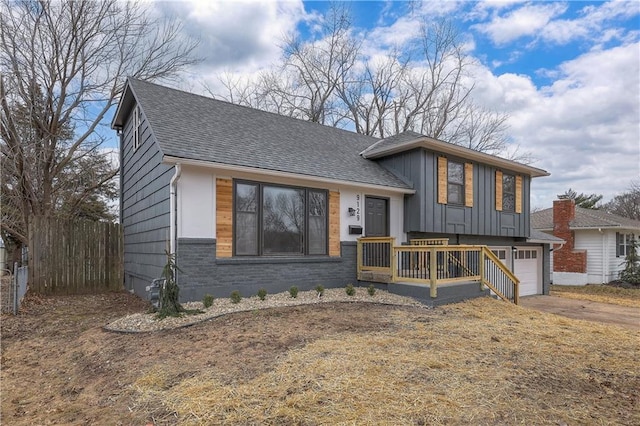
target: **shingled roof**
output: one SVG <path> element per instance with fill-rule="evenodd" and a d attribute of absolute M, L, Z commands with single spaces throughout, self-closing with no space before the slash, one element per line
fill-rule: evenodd
<path fill-rule="evenodd" d="M 634 220 L 605 212 L 601 210 L 587 209 L 575 206 L 575 218 L 570 224 L 571 229 L 591 229 L 602 228 L 607 229 L 611 228 L 630 229 L 635 229 L 640 230 L 640 221 Z M 553 230 L 554 226 L 553 221 L 553 207 L 531 213 L 531 227 L 540 230 Z"/>
<path fill-rule="evenodd" d="M 134 104 L 132 94 L 148 122 L 164 156 L 273 171 L 400 189 L 411 193 L 411 186 L 375 162 L 364 158 L 359 153 L 378 141 L 378 139 L 344 130 L 279 115 L 173 89 L 130 78 L 122 100 L 112 124 L 114 128 L 122 127 L 130 109 Z"/>

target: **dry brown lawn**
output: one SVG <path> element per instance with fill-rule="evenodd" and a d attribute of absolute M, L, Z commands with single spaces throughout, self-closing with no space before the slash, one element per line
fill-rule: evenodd
<path fill-rule="evenodd" d="M 640 288 L 624 288 L 607 285 L 566 286 L 556 285 L 552 285 L 550 295 L 575 299 L 587 300 L 595 302 L 614 304 L 624 306 L 640 308 Z"/>
<path fill-rule="evenodd" d="M 18 425 L 47 424 L 291 424 L 383 424 L 394 425 L 449 424 L 640 424 L 640 374 L 637 360 L 640 353 L 640 332 L 546 314 L 487 298 L 430 310 L 359 303 L 341 303 L 281 308 L 233 314 L 182 329 L 145 334 L 118 334 L 102 331 L 101 326 L 116 317 L 146 309 L 144 304 L 129 294 L 31 299 L 19 317 L 2 317 L 2 423 Z"/>

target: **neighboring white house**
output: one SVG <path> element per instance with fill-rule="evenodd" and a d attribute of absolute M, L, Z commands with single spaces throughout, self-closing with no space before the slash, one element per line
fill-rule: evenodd
<path fill-rule="evenodd" d="M 552 283 L 567 285 L 601 284 L 616 280 L 624 267 L 624 259 L 630 247 L 631 240 L 640 236 L 640 221 L 629 219 L 599 210 L 587 209 L 576 207 L 574 201 L 570 199 L 555 200 L 553 207 L 532 213 L 531 218 L 531 228 L 548 233 L 565 240 L 565 244 L 554 249 L 551 259 Z"/>

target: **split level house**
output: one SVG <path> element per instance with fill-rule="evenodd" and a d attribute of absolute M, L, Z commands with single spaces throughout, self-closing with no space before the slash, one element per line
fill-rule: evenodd
<path fill-rule="evenodd" d="M 624 268 L 624 261 L 631 248 L 631 241 L 640 235 L 640 221 L 611 214 L 601 210 L 587 209 L 576 206 L 573 199 L 561 199 L 553 201 L 553 207 L 538 211 L 532 214 L 532 227 L 536 230 L 550 234 L 566 242 L 555 248 L 551 259 L 551 280 L 554 284 L 569 285 L 602 284 L 618 279 L 620 273 Z"/>
<path fill-rule="evenodd" d="M 529 196 L 532 178 L 549 175 L 543 170 L 410 132 L 380 139 L 241 106 L 129 78 L 111 125 L 120 136 L 121 220 L 124 230 L 125 287 L 143 296 L 151 281 L 161 276 L 167 252 L 175 253 L 179 272 L 177 276 L 181 300 L 200 300 L 206 294 L 227 298 L 234 289 L 249 297 L 263 287 L 270 293 L 285 291 L 294 285 L 305 291 L 321 284 L 328 288 L 375 281 L 392 287 L 393 283 L 430 284 L 424 294 L 436 297 L 436 284 L 488 275 L 489 259 L 497 260 L 519 280 L 519 295 L 548 293 L 550 241 L 555 237 L 530 230 Z M 480 254 L 478 246 L 489 248 L 490 253 Z M 373 276 L 383 270 L 382 278 Z"/>

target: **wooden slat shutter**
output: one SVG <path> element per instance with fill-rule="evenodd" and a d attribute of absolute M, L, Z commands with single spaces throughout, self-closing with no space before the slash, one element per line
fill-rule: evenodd
<path fill-rule="evenodd" d="M 474 195 L 473 186 L 473 163 L 465 163 L 465 207 L 473 207 L 473 193 Z"/>
<path fill-rule="evenodd" d="M 232 197 L 233 187 L 231 179 L 226 179 L 216 178 L 216 257 L 223 258 L 232 257 L 233 249 L 233 214 Z"/>
<path fill-rule="evenodd" d="M 522 213 L 522 185 L 523 181 L 522 176 L 518 175 L 516 176 L 515 189 L 515 212 L 518 213 Z"/>
<path fill-rule="evenodd" d="M 330 191 L 329 196 L 329 256 L 340 256 L 340 214 L 339 210 L 340 202 L 340 192 Z"/>
<path fill-rule="evenodd" d="M 496 171 L 495 187 L 496 206 L 496 210 L 498 211 L 502 211 L 503 193 L 503 173 L 500 171 Z"/>
<path fill-rule="evenodd" d="M 448 177 L 447 172 L 447 159 L 444 157 L 438 157 L 438 163 L 437 161 L 438 169 L 438 181 L 437 185 L 438 195 L 438 203 L 443 204 L 447 204 L 447 197 L 448 193 L 447 188 Z"/>

